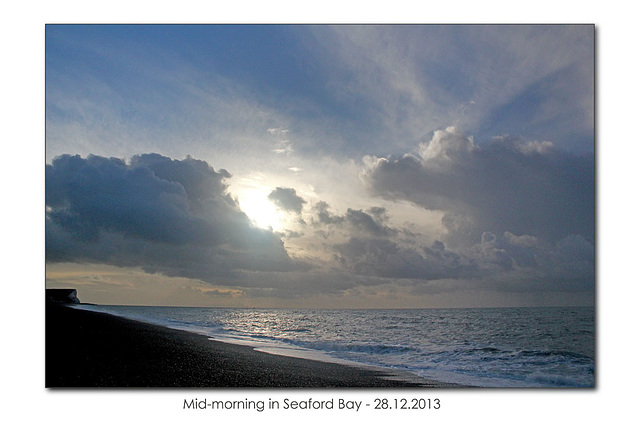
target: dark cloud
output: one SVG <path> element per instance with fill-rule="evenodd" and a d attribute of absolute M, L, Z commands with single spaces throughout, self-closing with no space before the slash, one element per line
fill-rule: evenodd
<path fill-rule="evenodd" d="M 313 222 L 316 227 L 321 226 L 335 226 L 347 229 L 355 234 L 360 234 L 361 236 L 380 237 L 386 237 L 397 233 L 397 230 L 385 225 L 388 218 L 386 209 L 381 207 L 374 207 L 370 208 L 366 211 L 349 208 L 343 216 L 336 215 L 329 211 L 329 206 L 325 201 L 320 201 L 313 206 Z"/>
<path fill-rule="evenodd" d="M 223 180 L 232 176 L 224 169 L 220 169 L 216 173 L 207 162 L 195 159 L 189 156 L 183 160 L 176 160 L 156 154 L 145 154 L 132 157 L 131 162 L 131 167 L 136 168 L 149 168 L 159 179 L 180 183 L 187 194 L 188 199 L 193 203 L 201 203 L 211 199 L 213 193 L 220 194 L 224 194 L 227 188 Z M 223 196 L 230 200 L 229 196 Z"/>
<path fill-rule="evenodd" d="M 367 212 L 372 216 L 378 221 L 387 221 L 389 217 L 388 214 L 387 209 L 383 207 L 379 207 L 375 206 L 368 209 Z"/>
<path fill-rule="evenodd" d="M 289 188 L 278 187 L 270 193 L 268 197 L 272 202 L 282 209 L 289 212 L 294 212 L 300 215 L 302 208 L 306 201 L 297 195 L 295 189 Z"/>
<path fill-rule="evenodd" d="M 325 245 L 334 253 L 334 259 L 340 268 L 351 274 L 385 279 L 401 279 L 434 280 L 449 278 L 476 277 L 480 275 L 474 259 L 448 250 L 442 241 L 435 241 L 432 246 L 426 246 L 421 242 L 420 237 L 403 228 L 396 228 L 388 225 L 389 214 L 386 208 L 374 206 L 365 211 L 348 208 L 345 214 L 341 216 L 329 213 L 329 205 L 324 202 L 319 202 L 314 207 L 315 215 L 314 220 L 315 226 L 325 228 L 315 232 L 330 242 Z M 335 238 L 345 238 L 345 242 L 331 243 Z"/>
<path fill-rule="evenodd" d="M 374 219 L 374 217 L 360 210 L 354 210 L 349 208 L 344 218 L 352 226 L 354 231 L 360 233 L 364 233 L 376 237 L 381 237 L 388 236 L 395 233 L 396 231 L 383 225 L 378 221 L 384 212 L 384 208 L 378 208 L 374 209 L 379 213 L 376 217 L 378 220 Z"/>
<path fill-rule="evenodd" d="M 288 271 L 304 267 L 289 257 L 280 238 L 273 232 L 253 227 L 234 199 L 229 195 L 224 180 L 230 176 L 226 170 L 216 171 L 205 162 L 188 157 L 183 160 L 175 160 L 155 154 L 133 156 L 129 164 L 121 159 L 90 156 L 86 157 L 64 155 L 56 158 L 46 168 L 46 256 L 48 261 L 95 262 L 123 266 L 138 266 L 149 272 L 219 282 L 225 278 L 231 279 L 236 270 Z"/>
<path fill-rule="evenodd" d="M 307 212 L 310 226 L 279 233 L 254 227 L 227 190 L 228 171 L 214 169 L 205 162 L 191 158 L 176 160 L 155 154 L 135 156 L 129 160 L 92 156 L 59 156 L 46 169 L 46 254 L 48 262 L 90 262 L 140 268 L 146 272 L 195 279 L 239 288 L 248 296 L 302 297 L 317 294 L 341 294 L 362 286 L 402 286 L 415 293 L 439 293 L 486 290 L 497 292 L 537 293 L 559 291 L 570 293 L 593 291 L 594 278 L 593 227 L 588 225 L 588 180 L 593 170 L 582 160 L 557 151 L 547 143 L 521 143 L 503 137 L 482 148 L 452 130 L 435 136 L 431 143 L 421 146 L 420 155 L 374 161 L 365 178 L 372 190 L 381 196 L 411 201 L 426 208 L 444 210 L 443 226 L 449 231 L 438 241 L 400 226 L 387 208 L 375 206 L 363 209 L 347 208 L 343 214 L 334 213 L 326 202 L 315 202 Z M 270 196 L 293 212 L 302 211 L 303 201 L 293 190 L 279 187 Z M 318 255 L 313 268 L 289 256 L 281 239 L 298 242 L 307 257 Z M 549 221 L 564 220 L 564 226 L 539 218 L 540 213 Z M 542 204 L 536 209 L 533 199 Z M 584 203 L 575 204 L 583 196 Z"/>
<path fill-rule="evenodd" d="M 336 261 L 345 271 L 356 275 L 381 278 L 416 287 L 417 291 L 423 293 L 437 293 L 457 291 L 488 290 L 502 292 L 592 292 L 594 288 L 595 268 L 593 245 L 580 236 L 569 236 L 555 244 L 549 245 L 527 236 L 518 236 L 508 233 L 499 237 L 489 233 L 484 233 L 480 242 L 466 248 L 456 250 L 448 249 L 442 241 L 435 241 L 431 246 L 401 243 L 390 238 L 365 238 L 351 237 L 347 242 L 332 245 Z"/>
<path fill-rule="evenodd" d="M 314 205 L 313 210 L 315 214 L 314 217 L 314 223 L 317 225 L 329 225 L 340 224 L 344 222 L 344 218 L 336 215 L 330 212 L 328 202 L 320 201 Z"/>
<path fill-rule="evenodd" d="M 408 200 L 427 209 L 443 211 L 442 223 L 446 231 L 440 240 L 430 240 L 403 227 L 392 227 L 388 211 L 380 206 L 362 210 L 348 209 L 344 215 L 331 214 L 327 203 L 318 203 L 313 207 L 315 227 L 333 234 L 327 248 L 333 252 L 336 265 L 352 274 L 385 279 L 415 286 L 416 292 L 432 292 L 488 290 L 500 292 L 593 292 L 595 277 L 594 228 L 594 158 L 571 155 L 556 149 L 548 142 L 523 142 L 507 137 L 496 138 L 488 145 L 478 146 L 469 138 L 450 128 L 435 134 L 431 142 L 421 145 L 417 155 L 406 155 L 397 159 L 371 159 L 363 178 L 373 193 L 391 200 Z"/>
<path fill-rule="evenodd" d="M 384 238 L 366 239 L 352 237 L 346 243 L 335 245 L 335 250 L 338 254 L 337 259 L 350 271 L 358 274 L 397 279 L 436 280 L 447 278 L 455 279 L 464 277 L 469 278 L 478 275 L 476 264 L 470 259 L 446 250 L 443 246 L 437 245 L 433 248 L 417 246 L 403 246 L 389 239 Z"/>
<path fill-rule="evenodd" d="M 372 159 L 364 178 L 373 193 L 384 197 L 408 200 L 427 209 L 445 211 L 443 223 L 449 232 L 448 242 L 460 245 L 479 242 L 483 233 L 503 234 L 509 232 L 519 235 L 529 235 L 556 242 L 570 235 L 580 235 L 590 242 L 594 241 L 595 188 L 593 155 L 578 156 L 555 149 L 550 142 L 523 142 L 507 137 L 500 137 L 485 145 L 477 145 L 469 138 L 452 128 L 435 133 L 431 141 L 420 146 L 418 155 L 406 155 L 398 159 Z"/>

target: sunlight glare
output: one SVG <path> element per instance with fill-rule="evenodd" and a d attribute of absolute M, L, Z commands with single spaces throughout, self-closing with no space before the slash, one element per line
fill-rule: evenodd
<path fill-rule="evenodd" d="M 281 224 L 281 219 L 280 214 L 276 207 L 268 198 L 269 190 L 264 190 L 256 189 L 244 192 L 238 195 L 238 201 L 241 208 L 257 227 L 267 229 L 271 228 L 274 232 L 280 230 Z"/>

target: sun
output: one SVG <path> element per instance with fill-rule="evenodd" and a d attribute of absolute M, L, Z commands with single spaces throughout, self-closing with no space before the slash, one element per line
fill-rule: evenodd
<path fill-rule="evenodd" d="M 275 231 L 281 230 L 282 224 L 282 218 L 281 214 L 273 203 L 268 199 L 269 189 L 260 189 L 257 188 L 249 190 L 237 194 L 238 202 L 242 210 L 251 220 L 255 226 L 265 229 L 271 229 Z"/>

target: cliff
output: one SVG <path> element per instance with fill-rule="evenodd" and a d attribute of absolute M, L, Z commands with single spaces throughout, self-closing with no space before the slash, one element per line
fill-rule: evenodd
<path fill-rule="evenodd" d="M 77 289 L 46 289 L 46 301 L 48 302 L 68 304 L 70 303 L 79 304 L 80 302 L 77 296 Z"/>

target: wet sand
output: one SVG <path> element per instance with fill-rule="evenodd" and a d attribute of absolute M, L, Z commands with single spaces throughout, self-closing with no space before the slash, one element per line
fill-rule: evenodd
<path fill-rule="evenodd" d="M 206 336 L 144 323 L 104 314 L 48 304 L 46 315 L 46 387 L 156 387 L 193 388 L 197 387 L 224 388 L 256 387 L 269 388 L 301 388 L 447 387 L 451 385 L 419 379 L 407 380 L 383 370 L 375 370 L 275 355 L 254 351 L 251 347 L 211 341 Z"/>

